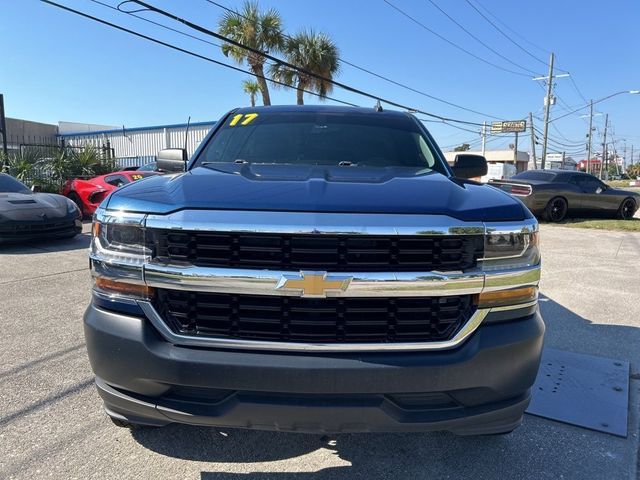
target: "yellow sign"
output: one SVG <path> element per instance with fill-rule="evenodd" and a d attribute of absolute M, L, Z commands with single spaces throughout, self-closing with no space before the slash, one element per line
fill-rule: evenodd
<path fill-rule="evenodd" d="M 491 127 L 491 133 L 511 133 L 524 132 L 526 129 L 526 120 L 519 120 L 517 121 L 504 121 L 492 122 Z"/>
<path fill-rule="evenodd" d="M 243 126 L 247 125 L 253 121 L 258 115 L 257 113 L 249 113 L 247 114 L 237 114 L 232 117 L 230 123 L 229 121 L 229 126 L 234 126 L 239 125 Z"/>
<path fill-rule="evenodd" d="M 299 290 L 302 296 L 321 297 L 325 297 L 327 291 L 331 290 L 336 291 L 345 291 L 348 287 L 353 277 L 327 275 L 327 272 L 300 272 L 300 274 L 284 274 L 275 288 L 280 289 Z"/>

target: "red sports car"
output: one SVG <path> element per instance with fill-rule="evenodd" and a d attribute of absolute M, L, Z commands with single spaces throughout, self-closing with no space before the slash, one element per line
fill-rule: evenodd
<path fill-rule="evenodd" d="M 125 184 L 158 174 L 157 172 L 145 171 L 118 171 L 86 180 L 76 178 L 76 179 L 66 181 L 62 188 L 61 193 L 76 203 L 85 217 L 93 214 L 102 200 L 108 196 L 111 191 Z"/>

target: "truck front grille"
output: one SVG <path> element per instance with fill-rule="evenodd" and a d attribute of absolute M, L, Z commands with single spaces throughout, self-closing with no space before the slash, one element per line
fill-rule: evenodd
<path fill-rule="evenodd" d="M 437 297 L 357 298 L 309 298 L 192 292 L 157 289 L 156 307 L 166 323 L 177 333 L 187 335 L 220 337 L 238 339 L 293 342 L 343 343 L 414 342 L 445 341 L 452 338 L 459 329 L 473 314 L 474 306 L 470 295 Z"/>
<path fill-rule="evenodd" d="M 187 262 L 197 266 L 231 268 L 265 268 L 277 270 L 317 270 L 337 272 L 342 271 L 452 271 L 473 268 L 483 252 L 483 235 L 436 236 L 422 235 L 405 236 L 345 235 L 307 235 L 210 232 L 194 232 L 163 230 L 150 230 L 156 249 L 156 258 L 171 262 Z"/>

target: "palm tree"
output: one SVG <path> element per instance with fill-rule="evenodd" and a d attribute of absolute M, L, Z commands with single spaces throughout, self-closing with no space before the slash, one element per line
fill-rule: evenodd
<path fill-rule="evenodd" d="M 297 89 L 297 105 L 303 105 L 304 90 L 316 91 L 322 99 L 332 91 L 333 85 L 331 81 L 339 70 L 339 50 L 330 37 L 322 33 L 317 33 L 312 30 L 307 30 L 286 39 L 284 50 L 288 63 L 322 77 L 320 78 L 288 68 L 279 63 L 271 66 L 271 73 L 274 78 Z"/>
<path fill-rule="evenodd" d="M 256 1 L 246 1 L 240 13 L 230 12 L 225 13 L 219 23 L 219 32 L 237 42 L 262 52 L 277 52 L 281 50 L 284 43 L 282 31 L 282 21 L 278 12 L 274 9 L 270 9 L 265 12 L 261 12 Z M 264 73 L 264 65 L 266 58 L 262 55 L 231 44 L 226 43 L 221 46 L 224 56 L 230 56 L 240 64 L 246 61 L 250 69 L 256 76 L 257 81 L 263 100 L 263 105 L 271 105 L 269 92 Z"/>
<path fill-rule="evenodd" d="M 257 82 L 251 79 L 243 80 L 242 87 L 243 85 L 243 91 L 250 96 L 250 101 L 251 107 L 255 107 L 255 98 L 257 94 L 260 90 L 260 88 Z"/>

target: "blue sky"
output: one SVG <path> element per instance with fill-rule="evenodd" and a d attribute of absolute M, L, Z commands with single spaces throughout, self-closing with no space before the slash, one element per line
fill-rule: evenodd
<path fill-rule="evenodd" d="M 246 76 L 150 43 L 33 0 L 1 0 L 0 43 L 3 47 L 0 65 L 0 92 L 4 93 L 7 116 L 54 123 L 61 120 L 134 127 L 159 124 L 216 119 L 231 108 L 249 104 L 239 84 Z M 325 0 L 321 3 L 296 0 L 260 0 L 260 6 L 278 8 L 288 33 L 309 27 L 331 34 L 341 50 L 341 58 L 443 99 L 503 119 L 523 119 L 530 112 L 541 118 L 544 93 L 541 82 L 532 81 L 525 73 L 476 42 L 426 0 L 389 0 L 436 32 L 477 55 L 506 68 L 521 71 L 525 76 L 507 73 L 468 56 L 401 15 L 382 0 Z M 559 68 L 569 71 L 583 96 L 597 99 L 622 90 L 640 89 L 639 35 L 640 3 L 636 0 L 539 0 L 535 1 L 469 0 L 498 18 L 497 25 L 542 62 L 528 55 L 501 35 L 463 0 L 432 0 L 482 41 L 504 56 L 530 70 L 545 76 L 549 51 L 555 51 Z M 368 91 L 432 113 L 477 122 L 492 118 L 461 110 L 390 84 L 344 65 L 338 80 Z M 55 0 L 66 5 L 232 64 L 216 47 L 180 36 L 86 0 Z M 617 149 L 633 144 L 640 154 L 640 95 L 620 95 L 595 107 L 598 112 L 609 113 Z M 204 0 L 147 0 L 152 3 L 210 28 L 215 28 L 222 11 Z M 549 133 L 557 142 L 572 145 L 585 141 L 587 122 L 576 113 L 555 122 Z M 585 103 L 568 77 L 555 81 L 559 102 L 552 108 L 552 117 L 566 114 L 566 106 L 577 107 Z M 427 124 L 443 148 L 468 140 L 479 144 L 479 133 L 458 130 L 446 124 Z M 364 106 L 373 106 L 373 101 L 335 88 L 333 96 Z M 290 90 L 272 89 L 273 103 L 295 103 L 295 93 Z M 513 141 L 512 137 L 491 138 L 488 147 L 501 147 Z M 222 4 L 239 9 L 241 1 L 219 0 Z M 601 132 L 605 116 L 596 116 L 595 124 Z M 151 19 L 181 28 L 167 20 L 149 15 Z M 529 140 L 527 136 L 520 145 L 528 150 Z M 306 97 L 307 103 L 317 103 L 317 99 Z M 511 33 L 502 24 L 516 31 L 521 37 Z M 118 0 L 101 0 L 115 6 Z M 580 150 L 573 145 L 566 150 Z"/>

